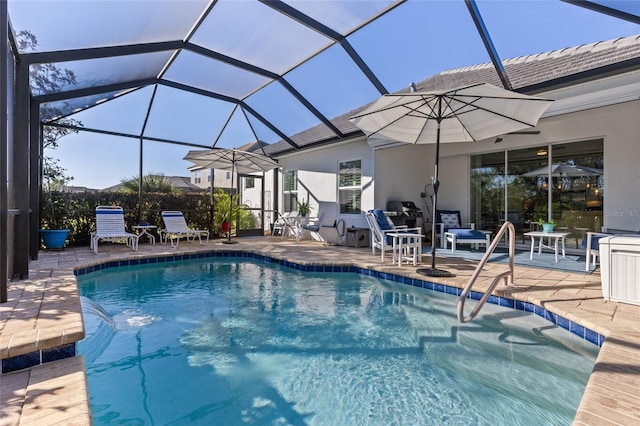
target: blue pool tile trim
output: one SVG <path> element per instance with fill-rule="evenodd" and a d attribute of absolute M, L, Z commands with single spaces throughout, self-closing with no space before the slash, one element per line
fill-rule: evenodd
<path fill-rule="evenodd" d="M 36 352 L 33 352 L 5 359 L 2 359 L 2 374 L 29 368 L 36 366 L 40 364 L 40 351 Z"/>
<path fill-rule="evenodd" d="M 44 363 L 58 360 L 75 356 L 76 354 L 76 346 L 74 342 L 70 344 L 64 345 L 47 349 L 41 351 L 42 353 L 42 363 Z"/>
<path fill-rule="evenodd" d="M 49 362 L 71 357 L 76 356 L 76 347 L 75 343 L 68 344 L 20 355 L 10 358 L 2 359 L 1 366 L 1 373 L 4 374 L 29 368 Z"/>
<path fill-rule="evenodd" d="M 122 266 L 133 266 L 187 260 L 223 257 L 232 257 L 253 259 L 269 263 L 274 263 L 289 268 L 305 272 L 338 272 L 355 273 L 428 290 L 459 296 L 463 292 L 460 288 L 404 276 L 352 266 L 338 265 L 305 265 L 245 251 L 212 251 L 210 252 L 189 253 L 166 256 L 143 258 L 137 258 L 120 261 L 112 261 L 84 268 L 75 269 L 73 273 L 77 276 L 110 268 Z M 542 307 L 529 302 L 518 301 L 514 299 L 491 295 L 486 302 L 504 307 L 533 313 L 546 319 L 552 323 L 598 346 L 602 346 L 605 336 L 586 328 Z M 478 300 L 482 297 L 483 293 L 471 291 L 468 298 L 474 300 Z"/>

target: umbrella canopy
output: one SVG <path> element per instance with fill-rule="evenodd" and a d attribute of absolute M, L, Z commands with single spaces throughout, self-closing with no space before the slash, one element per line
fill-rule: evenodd
<path fill-rule="evenodd" d="M 586 166 L 577 165 L 561 162 L 552 164 L 550 168 L 547 166 L 536 169 L 521 175 L 524 177 L 530 177 L 549 176 L 550 171 L 552 177 L 569 177 L 592 176 L 598 176 L 603 174 L 603 170 Z"/>
<path fill-rule="evenodd" d="M 195 150 L 189 151 L 183 159 L 192 162 L 196 165 L 205 168 L 224 170 L 231 170 L 231 186 L 233 191 L 234 185 L 234 177 L 236 173 L 240 173 L 247 174 L 259 172 L 265 172 L 279 167 L 278 162 L 265 155 L 232 149 L 214 148 L 207 150 Z M 227 232 L 227 242 L 231 242 L 231 231 Z"/>
<path fill-rule="evenodd" d="M 437 204 L 439 149 L 441 143 L 468 142 L 480 140 L 535 126 L 542 114 L 553 101 L 516 93 L 485 83 L 481 83 L 448 90 L 385 95 L 349 120 L 368 136 L 380 136 L 398 141 L 416 144 L 436 144 L 435 167 L 433 180 L 434 190 L 432 213 L 432 226 L 431 247 L 432 264 L 431 269 L 417 271 L 432 276 L 446 276 L 451 274 L 446 271 L 440 271 L 435 268 L 435 243 L 436 227 L 435 220 Z"/>
<path fill-rule="evenodd" d="M 215 148 L 207 150 L 195 150 L 189 151 L 183 159 L 192 162 L 196 165 L 205 168 L 209 168 L 221 170 L 226 170 L 237 171 L 237 173 L 247 173 L 264 172 L 280 167 L 276 161 L 265 155 L 232 149 Z"/>

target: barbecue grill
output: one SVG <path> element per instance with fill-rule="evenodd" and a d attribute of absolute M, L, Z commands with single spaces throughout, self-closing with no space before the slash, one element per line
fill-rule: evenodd
<path fill-rule="evenodd" d="M 411 228 L 418 226 L 417 221 L 418 218 L 422 219 L 422 211 L 417 207 L 413 201 L 406 201 L 392 200 L 388 201 L 385 213 L 392 221 L 396 226 L 405 225 Z"/>

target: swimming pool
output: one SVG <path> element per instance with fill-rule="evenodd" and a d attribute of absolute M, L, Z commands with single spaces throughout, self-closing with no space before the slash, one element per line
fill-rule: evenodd
<path fill-rule="evenodd" d="M 259 260 L 227 258 L 194 260 L 108 269 L 77 277 L 82 295 L 90 300 L 84 313 L 88 338 L 79 343 L 79 351 L 86 359 L 94 424 L 293 424 L 354 425 L 527 424 L 571 424 L 599 348 L 533 314 L 488 304 L 471 324 L 458 324 L 455 313 L 456 297 L 353 273 L 302 272 Z"/>

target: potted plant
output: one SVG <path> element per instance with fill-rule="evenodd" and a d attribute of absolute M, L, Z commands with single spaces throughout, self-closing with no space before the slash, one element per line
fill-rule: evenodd
<path fill-rule="evenodd" d="M 310 214 L 310 206 L 308 201 L 303 201 L 298 204 L 298 213 L 303 217 L 305 217 Z"/>
<path fill-rule="evenodd" d="M 553 232 L 554 229 L 556 225 L 556 221 L 554 219 L 550 219 L 549 222 L 542 218 L 538 218 L 538 223 L 542 228 L 544 232 Z"/>
<path fill-rule="evenodd" d="M 47 187 L 43 197 L 42 222 L 43 227 L 40 232 L 45 249 L 63 249 L 65 245 L 68 236 L 71 231 L 69 220 L 67 216 L 67 195 L 59 191 L 54 191 L 49 187 Z"/>
<path fill-rule="evenodd" d="M 238 202 L 238 195 L 231 195 L 229 194 L 221 188 L 217 188 L 214 197 L 215 208 L 214 223 L 215 228 L 221 230 L 221 232 L 226 234 L 229 242 L 231 238 L 231 231 L 234 220 L 236 220 L 240 211 L 243 207 Z"/>

